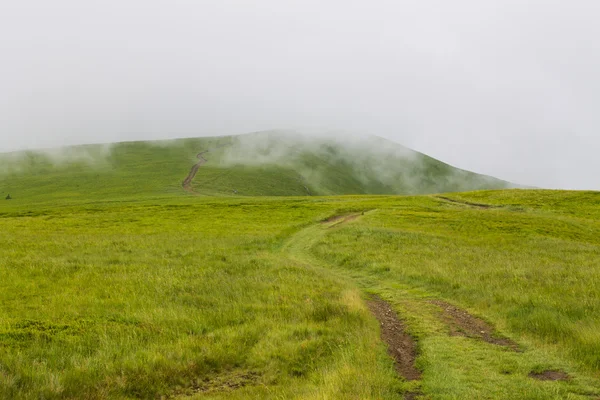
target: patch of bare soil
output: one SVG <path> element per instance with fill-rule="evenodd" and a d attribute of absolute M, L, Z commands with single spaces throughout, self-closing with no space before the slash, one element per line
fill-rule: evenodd
<path fill-rule="evenodd" d="M 448 197 L 442 196 L 435 196 L 438 198 L 445 201 L 450 202 L 455 204 L 464 205 L 476 208 L 483 209 L 500 208 L 499 206 L 489 205 L 491 204 L 477 203 L 471 202 L 453 199 Z"/>
<path fill-rule="evenodd" d="M 423 394 L 420 392 L 409 392 L 404 394 L 404 400 L 416 400 L 418 397 L 419 396 Z"/>
<path fill-rule="evenodd" d="M 336 222 L 341 220 L 345 218 L 347 216 L 345 215 L 334 215 L 336 216 L 332 216 L 320 222 L 324 223 L 323 224 Z"/>
<path fill-rule="evenodd" d="M 547 370 L 542 372 L 536 373 L 538 372 L 531 372 L 528 376 L 531 378 L 542 381 L 566 381 L 570 380 L 570 376 L 566 372 L 562 371 L 552 370 Z"/>
<path fill-rule="evenodd" d="M 405 326 L 398 318 L 396 314 L 388 303 L 378 297 L 373 297 L 367 303 L 370 310 L 381 324 L 381 338 L 388 346 L 388 353 L 395 361 L 395 368 L 397 373 L 409 381 L 421 379 L 421 373 L 415 366 L 415 361 L 417 354 L 416 344 L 413 338 L 405 332 Z"/>
<path fill-rule="evenodd" d="M 200 393 L 206 393 L 229 392 L 248 386 L 255 385 L 259 380 L 260 374 L 253 372 L 246 372 L 232 373 L 196 379 L 191 388 L 181 390 L 172 397 L 177 398 L 185 398 Z"/>
<path fill-rule="evenodd" d="M 514 351 L 521 352 L 520 348 L 518 344 L 510 339 L 499 336 L 493 326 L 461 309 L 441 300 L 432 300 L 431 303 L 440 307 L 442 311 L 442 319 L 449 327 L 451 336 L 462 336 L 482 340 L 488 343 L 510 348 Z"/>
<path fill-rule="evenodd" d="M 356 220 L 360 215 L 361 214 L 348 214 L 344 215 L 339 215 L 333 216 L 321 222 L 324 224 L 333 224 L 328 228 L 332 228 L 340 225 L 346 223 Z"/>

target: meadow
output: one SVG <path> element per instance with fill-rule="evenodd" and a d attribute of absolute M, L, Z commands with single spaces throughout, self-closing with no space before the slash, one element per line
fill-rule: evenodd
<path fill-rule="evenodd" d="M 263 197 L 221 197 L 173 195 L 166 193 L 136 198 L 99 196 L 53 203 L 42 196 L 35 201 L 4 200 L 0 208 L 0 399 L 128 398 L 421 399 L 591 399 L 600 397 L 600 288 L 600 193 L 532 190 L 484 191 L 458 194 L 411 196 Z M 380 325 L 367 306 L 374 294 L 390 304 L 416 342 L 420 379 L 408 381 L 399 376 L 380 336 Z M 489 335 L 515 344 L 508 346 L 482 340 L 488 333 L 461 332 L 444 312 L 455 306 L 493 327 Z M 538 380 L 535 375 L 550 371 L 561 372 L 561 380 Z"/>

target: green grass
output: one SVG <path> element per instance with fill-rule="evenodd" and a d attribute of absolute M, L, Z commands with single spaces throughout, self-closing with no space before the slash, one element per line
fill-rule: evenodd
<path fill-rule="evenodd" d="M 136 142 L 101 145 L 76 146 L 42 152 L 32 151 L 0 155 L 0 198 L 4 199 L 9 193 L 19 205 L 79 203 L 83 201 L 125 200 L 132 201 L 150 197 L 182 197 L 190 195 L 181 190 L 181 184 L 196 161 L 199 151 L 212 150 L 204 156 L 209 161 L 201 167 L 192 187 L 197 194 L 212 196 L 289 196 L 358 194 L 416 194 L 485 189 L 507 188 L 510 183 L 458 169 L 394 143 L 373 137 L 357 142 L 343 142 L 266 132 L 239 136 L 173 140 L 164 142 Z"/>
<path fill-rule="evenodd" d="M 51 153 L 32 152 L 0 156 L 0 196 L 10 193 L 13 200 L 0 200 L 0 398 L 15 399 L 195 398 L 200 399 L 403 399 L 406 393 L 420 393 L 421 399 L 588 399 L 600 397 L 600 251 L 600 193 L 532 190 L 493 190 L 437 195 L 430 193 L 505 187 L 507 183 L 457 169 L 380 139 L 341 145 L 325 140 L 312 143 L 266 132 L 238 137 L 190 139 L 161 143 L 122 143 L 110 147 L 82 146 Z M 374 293 L 391 303 L 418 344 L 417 366 L 423 371 L 422 380 L 407 382 L 398 376 L 381 340 L 378 324 L 365 303 Z M 517 342 L 522 353 L 468 337 L 454 336 L 433 300 L 445 300 L 489 322 L 499 334 Z M 183 191 L 181 183 L 203 149 L 212 149 L 193 183 L 193 193 Z M 569 381 L 541 382 L 527 375 L 546 370 L 562 370 L 571 376 Z M 323 223 L 329 216 L 357 214 L 356 220 Z M 416 196 L 379 196 L 393 193 L 429 194 Z"/>
<path fill-rule="evenodd" d="M 287 233 L 328 211 L 321 206 L 307 207 L 301 202 L 224 201 L 146 206 L 110 206 L 63 211 L 40 211 L 34 216 L 4 216 L 0 262 L 2 307 L 0 327 L 0 398 L 110 398 L 149 397 L 192 391 L 195 387 L 208 389 L 231 376 L 247 376 L 251 386 L 271 386 L 283 393 L 322 393 L 322 385 L 331 385 L 330 380 L 345 380 L 344 388 L 330 388 L 334 394 L 349 390 L 378 396 L 393 393 L 397 384 L 389 370 L 378 371 L 378 366 L 389 364 L 382 351 L 371 351 L 378 343 L 376 326 L 365 311 L 356 287 L 281 257 L 272 251 Z M 361 382 L 354 382 L 352 360 L 371 363 L 373 372 Z M 295 386 L 315 379 L 314 385 Z M 339 370 L 329 362 L 340 363 Z"/>
<path fill-rule="evenodd" d="M 0 398 L 155 398 L 163 396 L 202 398 L 401 399 L 406 391 L 420 391 L 425 399 L 489 398 L 496 399 L 587 399 L 599 395 L 600 291 L 594 283 L 600 278 L 600 226 L 595 192 L 492 191 L 449 195 L 457 201 L 497 205 L 487 209 L 444 200 L 434 196 L 398 197 L 361 196 L 285 198 L 230 198 L 188 197 L 73 203 L 63 208 L 45 204 L 21 206 L 15 202 L 1 209 L 0 254 Z M 379 337 L 378 324 L 364 306 L 368 294 L 377 294 L 392 303 L 418 342 L 422 381 L 406 383 L 396 375 Z M 516 340 L 525 351 L 518 353 L 474 339 L 452 336 L 430 299 L 445 299 L 492 323 L 500 333 Z M 531 371 L 562 369 L 573 377 L 569 382 L 540 382 L 527 377 Z M 319 222 L 332 215 L 365 211 L 357 220 L 332 227 Z"/>

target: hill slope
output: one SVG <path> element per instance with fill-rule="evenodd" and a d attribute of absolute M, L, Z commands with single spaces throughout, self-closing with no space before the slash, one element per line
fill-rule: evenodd
<path fill-rule="evenodd" d="M 511 187 L 508 182 L 458 169 L 392 142 L 374 137 L 338 140 L 309 137 L 279 132 L 262 132 L 238 136 L 186 139 L 152 142 L 129 142 L 110 145 L 84 145 L 48 151 L 32 151 L 4 154 L 0 155 L 0 196 L 5 197 L 9 194 L 17 201 L 32 201 L 124 199 L 178 195 L 187 195 L 191 192 L 204 195 L 285 196 L 355 194 L 421 194 Z M 187 191 L 182 189 L 182 183 L 196 162 L 195 176 L 189 176 Z"/>

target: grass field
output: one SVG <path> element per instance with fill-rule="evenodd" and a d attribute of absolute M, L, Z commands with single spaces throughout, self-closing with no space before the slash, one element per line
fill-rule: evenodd
<path fill-rule="evenodd" d="M 132 399 L 136 398 L 255 399 L 600 399 L 600 243 L 600 193 L 533 190 L 496 190 L 433 194 L 461 190 L 506 188 L 509 183 L 461 170 L 380 139 L 341 144 L 327 141 L 292 140 L 269 132 L 237 137 L 85 146 L 49 151 L 0 155 L 0 195 L 13 198 L 0 201 L 0 399 Z M 199 167 L 190 185 L 183 189 L 182 182 L 196 162 Z M 398 193 L 422 195 L 390 196 Z"/>
<path fill-rule="evenodd" d="M 592 399 L 600 397 L 600 288 L 600 194 L 595 192 L 531 191 L 511 190 L 408 197 L 381 196 L 221 198 L 191 196 L 147 197 L 134 201 L 99 199 L 33 204 L 3 201 L 0 214 L 0 398 L 32 399 L 75 398 L 156 398 L 391 399 L 414 398 L 435 399 Z M 397 375 L 379 335 L 379 324 L 365 304 L 373 293 L 389 301 L 418 345 L 417 367 L 423 372 L 420 381 L 406 381 Z M 475 335 L 457 334 L 439 306 L 438 299 L 461 308 L 493 325 L 494 336 L 512 339 L 517 348 L 488 343 Z M 568 373 L 568 380 L 539 381 L 528 374 L 550 370 Z M 324 221 L 334 215 L 355 215 L 348 219 Z"/>

